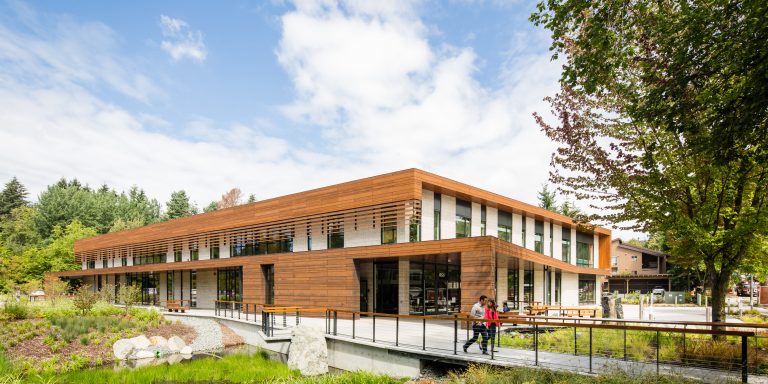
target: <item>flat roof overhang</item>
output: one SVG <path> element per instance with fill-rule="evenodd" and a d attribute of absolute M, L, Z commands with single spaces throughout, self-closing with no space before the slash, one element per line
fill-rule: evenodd
<path fill-rule="evenodd" d="M 601 275 L 610 275 L 610 270 L 599 268 L 586 268 L 563 262 L 491 236 L 426 241 L 322 250 L 248 256 L 221 259 L 163 263 L 121 267 L 80 270 L 47 273 L 46 276 L 65 277 L 75 277 L 142 272 L 152 272 L 186 270 L 198 270 L 278 263 L 281 257 L 307 257 L 310 253 L 313 257 L 334 256 L 346 256 L 352 259 L 372 259 L 390 257 L 396 258 L 422 255 L 471 252 L 487 252 L 489 256 L 499 254 L 554 267 L 568 272 Z"/>

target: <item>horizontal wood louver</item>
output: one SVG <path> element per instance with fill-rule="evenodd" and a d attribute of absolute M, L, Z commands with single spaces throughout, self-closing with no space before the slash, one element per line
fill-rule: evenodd
<path fill-rule="evenodd" d="M 116 254 L 127 254 L 131 257 L 152 255 L 166 252 L 182 250 L 185 245 L 205 243 L 211 246 L 227 246 L 234 243 L 274 242 L 294 238 L 297 233 L 304 234 L 307 228 L 315 228 L 324 232 L 338 230 L 354 230 L 351 228 L 374 228 L 381 225 L 387 226 L 420 223 L 421 217 L 421 202 L 417 198 L 320 214 L 297 217 L 266 223 L 237 227 L 225 230 L 210 231 L 186 236 L 179 236 L 158 240 L 125 245 L 123 246 L 76 252 L 76 260 L 81 261 L 109 258 Z"/>

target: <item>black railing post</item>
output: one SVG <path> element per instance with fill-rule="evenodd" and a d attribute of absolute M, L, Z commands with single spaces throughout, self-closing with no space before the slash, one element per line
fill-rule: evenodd
<path fill-rule="evenodd" d="M 591 326 L 589 329 L 589 373 L 593 373 L 593 346 L 592 333 L 593 328 Z"/>
<path fill-rule="evenodd" d="M 326 308 L 325 315 L 325 320 L 326 334 L 330 334 L 329 319 L 330 314 L 329 316 L 330 311 L 327 309 Z"/>
<path fill-rule="evenodd" d="M 623 357 L 624 361 L 626 361 L 628 360 L 627 355 L 627 332 L 626 327 L 623 331 L 624 335 L 623 334 L 624 342 L 624 346 Z"/>
<path fill-rule="evenodd" d="M 296 311 L 296 325 L 298 326 L 300 323 L 300 312 L 298 308 Z"/>
<path fill-rule="evenodd" d="M 356 317 L 355 313 L 353 313 L 352 324 L 352 339 L 355 339 L 356 329 L 355 317 Z"/>
<path fill-rule="evenodd" d="M 237 304 L 238 312 L 238 318 L 240 321 L 241 317 L 242 304 L 238 305 Z"/>
<path fill-rule="evenodd" d="M 577 343 L 577 328 L 574 324 L 574 355 L 578 356 Z"/>
<path fill-rule="evenodd" d="M 538 324 L 534 323 L 534 340 L 535 360 L 535 365 L 538 366 L 539 358 L 538 331 Z"/>
<path fill-rule="evenodd" d="M 458 354 L 457 353 L 458 335 L 458 320 L 454 320 L 454 355 Z"/>
<path fill-rule="evenodd" d="M 287 327 L 287 316 L 286 311 L 283 311 L 283 326 L 284 328 Z"/>
<path fill-rule="evenodd" d="M 423 318 L 422 337 L 422 350 L 425 350 L 426 348 L 426 318 Z"/>
<path fill-rule="evenodd" d="M 333 322 L 334 336 L 338 335 L 337 334 L 338 316 L 338 312 L 336 311 L 334 311 L 334 324 Z"/>
<path fill-rule="evenodd" d="M 396 347 L 399 346 L 399 317 L 396 317 L 396 334 L 395 343 Z"/>
<path fill-rule="evenodd" d="M 249 317 L 248 318 L 249 314 L 249 304 L 247 303 L 245 303 L 245 310 L 246 322 L 248 321 Z"/>
<path fill-rule="evenodd" d="M 659 357 L 660 355 L 660 333 L 657 329 L 656 334 L 656 364 L 657 376 L 659 375 L 660 371 Z"/>
<path fill-rule="evenodd" d="M 741 360 L 742 366 L 741 379 L 742 383 L 748 383 L 748 338 L 746 335 L 742 335 L 741 342 Z"/>
<path fill-rule="evenodd" d="M 375 342 L 376 330 L 375 323 L 376 325 L 376 316 L 374 313 L 372 316 L 372 342 L 376 343 Z"/>

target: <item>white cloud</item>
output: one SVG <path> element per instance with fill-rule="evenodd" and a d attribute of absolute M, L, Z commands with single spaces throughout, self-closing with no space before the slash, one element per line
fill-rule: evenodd
<path fill-rule="evenodd" d="M 174 61 L 179 61 L 185 58 L 200 62 L 204 61 L 207 56 L 207 49 L 203 41 L 203 37 L 201 31 L 193 31 L 185 21 L 164 15 L 161 15 L 160 19 L 162 32 L 164 40 L 161 43 L 161 48 L 169 54 Z"/>

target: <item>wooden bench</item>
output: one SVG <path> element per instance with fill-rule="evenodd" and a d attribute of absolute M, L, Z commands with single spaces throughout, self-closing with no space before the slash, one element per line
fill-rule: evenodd
<path fill-rule="evenodd" d="M 169 301 L 165 301 L 165 307 L 168 312 L 185 313 L 189 308 L 190 307 L 184 305 L 184 301 L 191 301 L 189 300 L 167 300 Z"/>
<path fill-rule="evenodd" d="M 565 317 L 582 317 L 586 316 L 591 317 L 597 317 L 597 313 L 598 309 L 594 308 L 562 308 L 561 311 L 561 315 Z"/>

